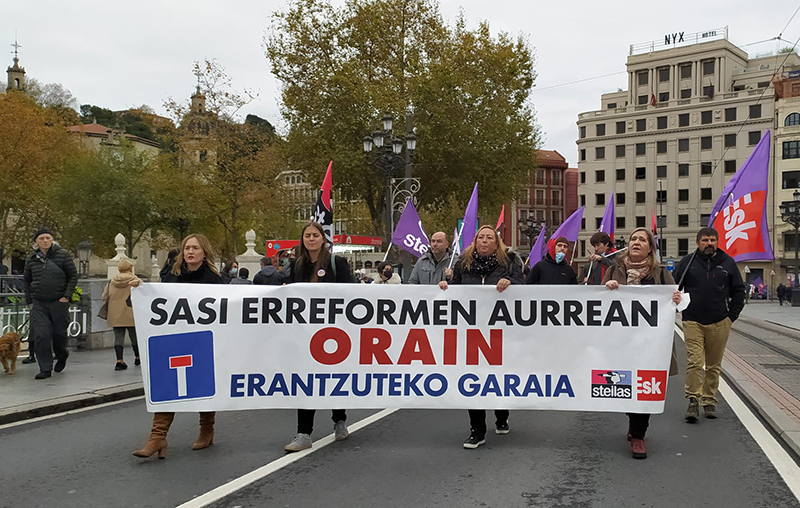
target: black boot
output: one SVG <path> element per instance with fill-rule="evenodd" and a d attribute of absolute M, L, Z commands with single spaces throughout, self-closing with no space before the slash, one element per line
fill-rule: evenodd
<path fill-rule="evenodd" d="M 27 364 L 36 363 L 36 360 L 35 355 L 31 354 L 26 358 L 21 361 L 22 364 Z"/>

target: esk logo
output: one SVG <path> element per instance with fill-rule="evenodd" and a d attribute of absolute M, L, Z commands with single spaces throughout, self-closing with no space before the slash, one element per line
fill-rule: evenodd
<path fill-rule="evenodd" d="M 632 394 L 631 379 L 632 381 L 631 371 L 621 370 L 592 370 L 591 383 L 592 383 L 591 394 L 592 398 L 631 398 Z"/>
<path fill-rule="evenodd" d="M 637 370 L 637 400 L 646 401 L 661 401 L 665 400 L 667 383 L 667 371 L 663 370 Z"/>
<path fill-rule="evenodd" d="M 149 337 L 148 341 L 150 396 L 151 402 L 162 402 L 212 397 L 215 393 L 215 380 L 213 334 L 210 330 Z"/>

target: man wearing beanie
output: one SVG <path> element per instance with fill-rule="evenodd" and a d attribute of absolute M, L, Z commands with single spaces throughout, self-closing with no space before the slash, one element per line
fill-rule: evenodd
<path fill-rule="evenodd" d="M 54 243 L 51 231 L 46 228 L 40 228 L 34 235 L 33 239 L 36 246 L 31 254 L 27 257 L 24 270 L 24 287 L 26 302 L 31 309 L 31 323 L 34 336 L 35 352 L 40 370 L 34 379 L 45 379 L 51 377 L 51 371 L 61 372 L 64 368 L 69 354 L 67 350 L 67 333 L 69 306 L 69 301 L 77 283 L 78 274 L 70 253 Z M 53 352 L 57 360 L 53 367 Z"/>

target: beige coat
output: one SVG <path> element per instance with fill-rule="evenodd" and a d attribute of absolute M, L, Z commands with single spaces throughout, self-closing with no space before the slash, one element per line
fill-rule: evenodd
<path fill-rule="evenodd" d="M 132 307 L 129 307 L 126 302 L 131 293 L 130 281 L 138 279 L 134 274 L 127 272 L 116 274 L 106 287 L 101 298 L 104 300 L 108 299 L 108 316 L 107 321 L 110 327 L 134 327 L 134 320 Z"/>

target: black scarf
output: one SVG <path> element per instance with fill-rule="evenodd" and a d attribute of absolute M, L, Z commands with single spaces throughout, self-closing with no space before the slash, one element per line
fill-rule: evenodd
<path fill-rule="evenodd" d="M 480 256 L 477 251 L 473 251 L 471 265 L 469 271 L 480 276 L 486 276 L 499 265 L 497 258 L 496 253 L 486 256 Z"/>

